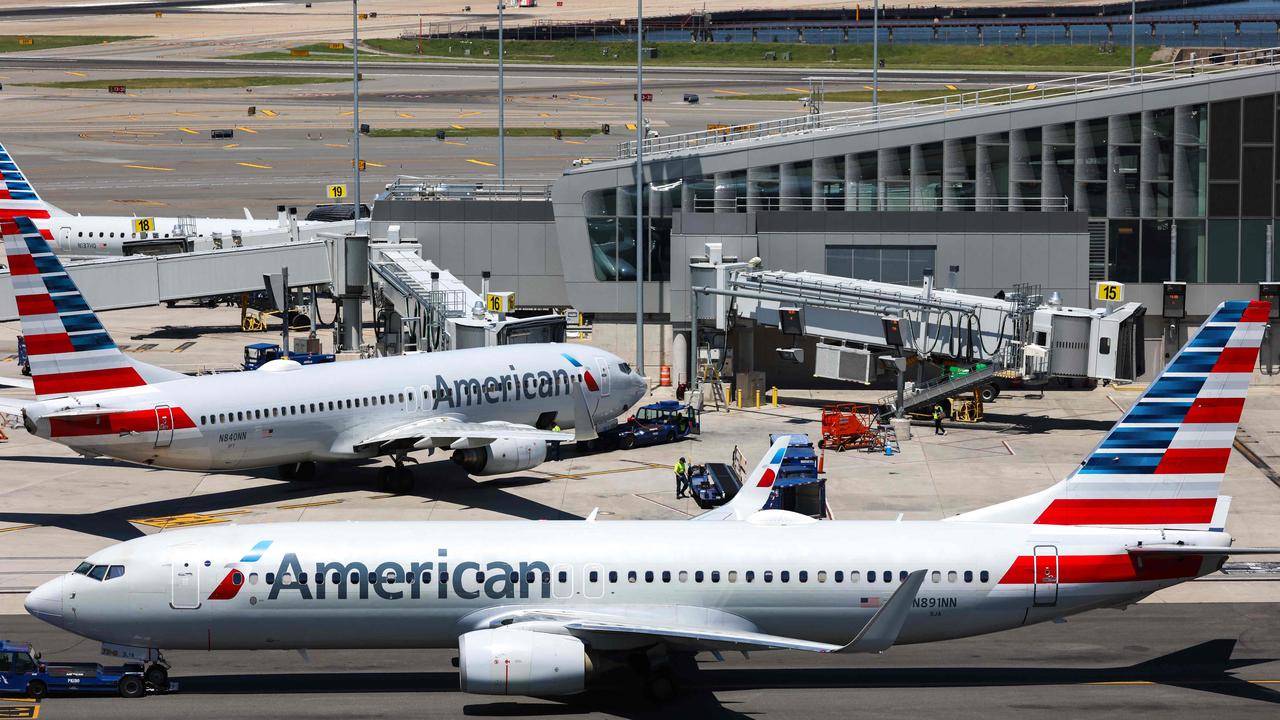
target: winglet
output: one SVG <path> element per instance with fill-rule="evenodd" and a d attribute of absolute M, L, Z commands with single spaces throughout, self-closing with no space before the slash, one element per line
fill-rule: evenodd
<path fill-rule="evenodd" d="M 852 641 L 843 647 L 833 651 L 840 653 L 877 653 L 882 652 L 895 644 L 928 570 L 920 569 L 910 573 L 907 578 L 873 616 Z"/>
<path fill-rule="evenodd" d="M 574 409 L 574 441 L 581 442 L 597 439 L 598 435 L 592 414 L 586 403 L 585 393 L 581 384 L 575 384 L 572 390 Z"/>

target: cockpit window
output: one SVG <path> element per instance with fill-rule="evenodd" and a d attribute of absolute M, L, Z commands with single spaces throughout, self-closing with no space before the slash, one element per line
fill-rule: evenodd
<path fill-rule="evenodd" d="M 632 370 L 630 365 L 625 362 L 620 362 L 618 365 L 619 370 L 624 374 L 630 374 Z"/>
<path fill-rule="evenodd" d="M 81 562 L 74 571 L 76 574 L 87 575 L 93 567 L 92 563 L 86 562 Z"/>
<path fill-rule="evenodd" d="M 109 566 L 105 579 L 109 580 L 125 575 L 125 568 L 119 565 Z"/>
<path fill-rule="evenodd" d="M 101 581 L 104 577 L 109 567 L 105 565 L 96 565 L 89 571 L 88 576 L 95 580 Z"/>

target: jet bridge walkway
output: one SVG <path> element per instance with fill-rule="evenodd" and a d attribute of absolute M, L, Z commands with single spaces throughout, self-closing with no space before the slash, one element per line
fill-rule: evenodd
<path fill-rule="evenodd" d="M 1044 296 L 1039 286 L 1014 286 L 1001 299 L 935 289 L 930 276 L 919 286 L 897 285 L 809 272 L 762 270 L 741 262 L 725 261 L 710 247 L 706 260 L 696 259 L 690 265 L 695 317 L 722 333 L 743 322 L 778 328 L 786 335 L 816 338 L 815 376 L 870 384 L 886 366 L 897 368 L 900 392 L 883 401 L 888 413 L 899 414 L 1007 376 L 1038 384 L 1054 377 L 1088 378 L 1108 382 L 1130 382 L 1144 373 L 1141 338 L 1144 309 L 1137 302 L 1110 309 L 1070 308 Z M 908 360 L 959 369 L 959 373 L 904 387 Z M 794 348 L 779 348 L 779 353 L 803 361 Z M 693 345 L 698 344 L 696 324 Z"/>

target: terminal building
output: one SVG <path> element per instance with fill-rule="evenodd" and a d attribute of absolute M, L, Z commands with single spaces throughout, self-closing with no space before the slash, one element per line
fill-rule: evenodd
<path fill-rule="evenodd" d="M 938 287 L 992 295 L 1019 283 L 1037 284 L 1069 305 L 1091 306 L 1099 280 L 1124 283 L 1124 299 L 1145 304 L 1147 367 L 1156 371 L 1186 333 L 1224 298 L 1256 298 L 1278 263 L 1270 245 L 1280 198 L 1280 156 L 1275 152 L 1279 81 L 1275 51 L 1259 50 L 1007 88 L 954 94 L 932 103 L 905 103 L 810 114 L 796 118 L 645 140 L 644 255 L 646 366 L 683 365 L 671 350 L 688 328 L 689 258 L 704 255 L 707 243 L 720 243 L 726 255 L 763 260 L 763 267 L 917 285 L 929 268 Z M 422 243 L 423 253 L 478 287 L 481 271 L 492 271 L 494 287 L 515 290 L 521 307 L 577 309 L 592 319 L 594 341 L 624 355 L 634 352 L 637 200 L 633 141 L 620 145 L 616 159 L 573 167 L 547 185 L 488 186 L 403 180 L 374 205 L 373 236 L 394 232 Z M 1186 282 L 1185 293 L 1172 288 L 1171 318 L 1164 315 L 1167 281 Z"/>

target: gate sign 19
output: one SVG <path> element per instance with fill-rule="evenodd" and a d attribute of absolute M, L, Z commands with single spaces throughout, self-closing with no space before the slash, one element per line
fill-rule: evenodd
<path fill-rule="evenodd" d="M 340 199 L 346 196 L 347 189 L 346 185 L 338 184 L 327 186 L 327 196 L 332 199 Z"/>
<path fill-rule="evenodd" d="M 1111 302 L 1116 302 L 1123 301 L 1123 296 L 1124 284 L 1116 282 L 1098 282 L 1096 292 L 1096 299 L 1100 301 Z"/>

